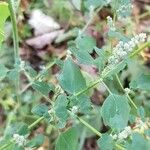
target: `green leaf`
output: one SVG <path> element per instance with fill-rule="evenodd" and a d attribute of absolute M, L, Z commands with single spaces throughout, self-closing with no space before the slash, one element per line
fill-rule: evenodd
<path fill-rule="evenodd" d="M 126 60 L 125 60 L 120 63 L 114 66 L 113 65 L 113 69 L 112 67 L 111 69 L 106 67 L 102 73 L 102 76 L 105 78 L 110 77 L 118 73 L 126 67 Z"/>
<path fill-rule="evenodd" d="M 115 146 L 114 142 L 111 136 L 107 134 L 103 134 L 101 138 L 100 139 L 99 138 L 97 142 L 100 149 L 103 150 L 113 150 Z"/>
<path fill-rule="evenodd" d="M 10 70 L 7 76 L 9 79 L 10 80 L 14 82 L 18 81 L 17 80 L 17 78 L 16 78 L 18 75 L 18 71 L 15 67 L 14 69 Z"/>
<path fill-rule="evenodd" d="M 59 95 L 61 96 L 57 96 L 59 97 L 56 99 L 54 107 L 55 113 L 59 120 L 59 123 L 58 124 L 59 128 L 63 128 L 66 124 L 66 122 L 68 118 L 69 114 L 68 116 L 67 105 L 68 103 L 67 98 L 67 97 L 63 95 Z"/>
<path fill-rule="evenodd" d="M 150 141 L 145 139 L 144 138 L 143 136 L 137 133 L 133 133 L 135 134 L 132 134 L 132 143 L 128 144 L 127 145 L 127 150 L 149 150 L 150 146 Z"/>
<path fill-rule="evenodd" d="M 38 91 L 43 95 L 48 96 L 48 95 L 51 90 L 52 92 L 54 88 L 52 84 L 49 83 L 49 84 L 45 82 L 41 81 L 42 82 L 38 81 L 35 81 L 32 85 L 33 88 Z"/>
<path fill-rule="evenodd" d="M 79 50 L 87 52 L 92 53 L 93 50 L 96 45 L 96 43 L 95 39 L 89 36 L 78 36 L 76 40 L 75 41 L 76 45 Z"/>
<path fill-rule="evenodd" d="M 76 55 L 75 56 L 79 62 L 79 63 L 84 64 L 93 65 L 94 63 L 94 59 L 92 57 L 87 51 L 79 50 L 75 48 L 73 49 L 72 47 L 71 52 L 74 54 L 72 55 Z"/>
<path fill-rule="evenodd" d="M 77 98 L 78 101 L 78 105 L 76 106 L 79 106 L 79 112 L 86 114 L 89 113 L 92 107 L 91 106 L 91 101 L 89 97 L 85 96 L 81 96 Z"/>
<path fill-rule="evenodd" d="M 3 64 L 0 64 L 0 80 L 4 79 L 6 77 L 8 70 Z"/>
<path fill-rule="evenodd" d="M 125 43 L 128 39 L 129 38 L 125 37 L 125 35 L 122 35 L 124 34 L 118 31 L 115 31 L 109 30 L 108 35 L 110 38 L 115 38 L 121 41 L 125 41 Z"/>
<path fill-rule="evenodd" d="M 81 113 L 86 114 L 90 113 L 91 107 L 92 109 L 91 105 L 91 101 L 89 97 L 85 95 L 80 95 L 82 96 L 79 96 L 74 99 L 72 99 L 71 104 L 72 108 L 73 106 L 77 106 L 78 107 L 78 111 Z"/>
<path fill-rule="evenodd" d="M 36 69 L 35 71 L 29 64 L 26 64 L 25 69 L 28 73 L 31 78 L 35 78 L 37 75 Z"/>
<path fill-rule="evenodd" d="M 3 41 L 4 37 L 4 28 L 5 22 L 8 17 L 10 13 L 9 14 L 8 3 L 4 2 L 0 2 L 0 46 L 2 41 Z"/>
<path fill-rule="evenodd" d="M 90 65 L 94 63 L 94 59 L 92 57 L 89 53 L 88 51 L 84 51 L 81 49 L 79 49 L 76 47 L 76 43 L 75 43 L 71 41 L 72 42 L 68 42 L 69 49 L 74 56 L 76 57 L 79 62 L 79 63 L 83 64 L 87 64 Z"/>
<path fill-rule="evenodd" d="M 131 0 L 111 0 L 111 6 L 114 11 L 116 11 L 117 16 L 120 18 L 127 17 L 131 15 L 132 9 L 132 5 Z"/>
<path fill-rule="evenodd" d="M 144 134 L 150 138 L 150 129 L 148 129 L 144 131 Z"/>
<path fill-rule="evenodd" d="M 136 80 L 131 81 L 130 86 L 132 89 L 135 89 L 148 90 L 149 92 L 150 88 L 150 75 L 146 75 L 142 74 L 135 79 Z"/>
<path fill-rule="evenodd" d="M 43 144 L 45 138 L 44 135 L 40 134 L 38 135 L 37 135 L 33 138 L 27 143 L 27 146 L 31 148 L 37 148 Z"/>
<path fill-rule="evenodd" d="M 143 107 L 141 105 L 137 110 L 137 112 L 140 118 L 144 121 L 145 121 L 145 111 Z"/>
<path fill-rule="evenodd" d="M 18 125 L 17 133 L 20 135 L 27 135 L 29 131 L 28 129 L 28 125 L 24 123 L 20 123 L 19 127 Z"/>
<path fill-rule="evenodd" d="M 71 128 L 65 132 L 60 134 L 57 140 L 55 146 L 56 144 L 55 150 L 71 150 L 69 149 L 73 150 L 77 150 L 78 144 L 78 133 L 76 129 L 77 128 Z"/>
<path fill-rule="evenodd" d="M 101 6 L 101 7 L 105 5 L 106 2 L 103 0 L 85 0 L 84 3 L 85 7 L 88 9 L 90 9 L 91 5 L 92 6 L 95 8 L 97 8 Z"/>
<path fill-rule="evenodd" d="M 44 114 L 48 112 L 49 109 L 48 106 L 47 106 L 44 104 L 41 104 L 34 106 L 31 111 L 32 113 L 39 116 L 43 116 Z"/>
<path fill-rule="evenodd" d="M 11 150 L 24 150 L 24 147 L 17 144 L 14 144 L 11 148 Z"/>
<path fill-rule="evenodd" d="M 100 49 L 96 47 L 94 48 L 96 52 L 99 56 L 99 57 L 94 60 L 96 61 L 94 61 L 96 66 L 101 70 L 103 70 L 107 61 L 108 60 L 106 51 L 102 49 Z"/>
<path fill-rule="evenodd" d="M 6 137 L 10 137 L 8 136 L 12 137 L 13 134 L 26 135 L 30 132 L 28 132 L 29 130 L 28 129 L 28 125 L 22 122 L 16 122 L 18 123 L 13 123 L 8 126 L 6 131 L 5 134 Z"/>
<path fill-rule="evenodd" d="M 126 97 L 126 96 L 117 95 L 113 94 L 112 94 L 108 96 L 106 100 L 105 100 L 103 105 L 102 108 L 101 112 L 103 120 L 106 126 L 107 125 L 111 127 L 111 128 L 119 131 L 122 129 L 124 129 L 127 125 L 129 119 L 130 107 L 128 103 L 128 101 Z"/>
<path fill-rule="evenodd" d="M 78 92 L 86 88 L 86 83 L 85 79 L 84 79 L 82 74 L 78 66 L 69 58 L 70 59 L 68 59 L 64 62 L 64 66 L 63 67 L 62 72 L 59 76 L 58 78 L 59 82 L 63 89 L 67 91 L 68 93 L 73 94 Z"/>

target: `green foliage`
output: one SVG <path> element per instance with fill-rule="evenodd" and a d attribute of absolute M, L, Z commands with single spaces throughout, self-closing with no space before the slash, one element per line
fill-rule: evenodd
<path fill-rule="evenodd" d="M 60 84 L 64 90 L 71 94 L 74 94 L 86 88 L 86 83 L 85 79 L 84 79 L 82 74 L 78 66 L 69 58 L 64 62 L 63 70 L 62 68 L 62 73 L 60 74 L 58 79 Z"/>
<path fill-rule="evenodd" d="M 126 67 L 126 60 L 122 61 L 123 62 L 116 64 L 118 65 L 113 66 L 113 68 L 111 69 L 108 67 L 107 67 L 103 70 L 102 75 L 104 78 L 109 78 L 116 74 L 117 74 L 121 71 Z"/>
<path fill-rule="evenodd" d="M 0 64 L 0 80 L 4 79 L 6 77 L 8 70 L 3 64 Z"/>
<path fill-rule="evenodd" d="M 92 53 L 93 49 L 96 45 L 96 43 L 95 39 L 89 36 L 78 36 L 76 40 L 75 41 L 76 45 L 80 52 L 81 51 L 85 51 L 86 53 L 86 51 L 90 53 Z"/>
<path fill-rule="evenodd" d="M 54 108 L 56 116 L 57 116 L 59 121 L 58 124 L 59 129 L 60 128 L 64 127 L 68 118 L 68 114 L 69 116 L 67 109 L 67 103 L 68 105 L 67 97 L 63 95 L 59 95 L 61 96 L 57 96 L 59 97 L 56 99 Z"/>
<path fill-rule="evenodd" d="M 70 150 L 70 148 L 73 150 L 77 150 L 78 144 L 78 133 L 76 128 L 71 128 L 65 132 L 60 134 L 56 142 L 56 146 L 55 150 Z"/>
<path fill-rule="evenodd" d="M 131 0 L 111 0 L 111 6 L 112 8 L 116 13 L 118 17 L 118 18 L 122 19 L 120 18 L 125 18 L 129 16 L 130 16 L 132 9 L 132 5 Z"/>
<path fill-rule="evenodd" d="M 42 94 L 46 96 L 48 96 L 49 92 L 54 90 L 53 89 L 53 88 L 52 84 L 49 84 L 45 82 L 41 81 L 42 82 L 38 81 L 35 81 L 32 85 L 33 88 L 38 91 Z"/>
<path fill-rule="evenodd" d="M 129 144 L 128 142 L 127 149 L 128 150 L 140 150 L 144 149 L 145 150 L 149 150 L 150 145 L 150 141 L 149 141 L 145 139 L 144 138 L 143 136 L 137 133 L 134 133 L 132 136 L 132 143 Z"/>
<path fill-rule="evenodd" d="M 102 7 L 106 2 L 102 0 L 85 0 L 84 3 L 85 7 L 88 9 L 90 9 L 91 5 L 92 6 L 95 8 Z"/>
<path fill-rule="evenodd" d="M 42 116 L 46 113 L 48 113 L 49 108 L 47 108 L 49 107 L 44 104 L 40 104 L 38 105 L 34 107 L 33 106 L 32 113 L 39 116 Z"/>
<path fill-rule="evenodd" d="M 80 114 L 81 113 L 87 114 L 90 113 L 91 107 L 91 105 L 90 98 L 86 96 L 82 96 L 82 95 L 78 97 L 77 97 L 75 101 L 76 105 L 75 103 L 75 106 L 78 106 Z"/>
<path fill-rule="evenodd" d="M 103 134 L 101 138 L 99 139 L 98 139 L 97 143 L 98 141 L 98 145 L 101 150 L 113 150 L 115 146 L 114 142 L 112 138 L 109 134 Z"/>
<path fill-rule="evenodd" d="M 9 125 L 5 133 L 5 137 L 12 137 L 12 135 L 17 133 L 18 134 L 23 135 L 27 135 L 29 131 L 28 129 L 28 125 L 22 122 L 18 123 L 13 123 Z"/>
<path fill-rule="evenodd" d="M 135 64 L 136 60 L 140 62 L 137 58 L 133 59 L 131 58 L 150 45 L 149 41 L 145 42 L 145 34 L 138 35 L 133 38 L 126 25 L 131 24 L 132 18 L 126 19 L 126 23 L 122 19 L 130 16 L 132 6 L 130 0 L 72 0 L 68 1 L 64 0 L 60 0 L 46 1 L 40 2 L 36 1 L 31 3 L 26 14 L 30 13 L 30 9 L 36 7 L 40 8 L 55 18 L 66 32 L 56 38 L 46 50 L 50 48 L 51 52 L 47 59 L 42 59 L 43 50 L 34 51 L 30 52 L 41 58 L 40 63 L 31 60 L 35 58 L 30 58 L 30 63 L 22 60 L 17 49 L 24 48 L 21 52 L 27 50 L 21 35 L 17 41 L 18 34 L 16 28 L 18 23 L 18 30 L 20 30 L 20 22 L 24 24 L 20 18 L 22 11 L 16 12 L 18 8 L 18 2 L 9 0 L 10 14 L 8 8 L 8 4 L 4 2 L 0 2 L 0 44 L 4 38 L 4 27 L 6 19 L 11 16 L 14 39 L 8 38 L 8 43 L 3 44 L 8 46 L 1 51 L 0 76 L 0 109 L 2 113 L 0 120 L 2 123 L 2 129 L 0 129 L 1 140 L 0 143 L 0 150 L 14 150 L 37 149 L 49 140 L 48 150 L 54 146 L 56 150 L 80 150 L 84 148 L 85 139 L 97 136 L 97 143 L 99 148 L 103 150 L 112 150 L 116 149 L 127 150 L 148 150 L 150 146 L 149 114 L 150 104 L 149 100 L 150 80 L 149 71 L 145 71 L 145 67 L 140 67 L 139 63 Z M 110 18 L 111 25 L 105 23 L 108 13 L 113 19 Z M 14 43 L 14 54 L 4 52 L 12 51 L 9 47 Z M 62 54 L 55 54 L 57 48 L 62 50 Z M 10 56 L 5 58 L 5 54 L 15 56 L 12 60 Z M 47 35 L 46 33 L 35 38 Z M 143 42 L 142 47 L 138 41 Z M 39 123 L 41 126 L 35 130 Z M 66 48 L 66 40 L 69 44 Z M 26 16 L 23 21 L 27 22 Z M 26 27 L 26 23 L 22 26 Z M 28 33 L 25 35 L 33 35 Z M 89 30 L 86 29 L 90 26 Z M 133 29 L 132 33 L 135 34 Z M 50 60 L 47 64 L 45 63 Z"/>
<path fill-rule="evenodd" d="M 4 28 L 5 22 L 9 15 L 9 13 L 8 4 L 5 2 L 0 2 L 0 46 L 2 41 L 3 41 L 4 37 Z"/>
<path fill-rule="evenodd" d="M 137 111 L 138 114 L 140 118 L 144 121 L 145 119 L 145 111 L 143 107 L 141 106 L 140 106 Z"/>
<path fill-rule="evenodd" d="M 113 94 L 112 94 L 108 96 L 104 103 L 102 107 L 101 114 L 102 112 L 102 117 L 104 121 L 105 125 L 107 125 L 111 127 L 112 129 L 120 131 L 122 129 L 126 127 L 129 119 L 130 107 L 128 103 L 128 101 L 126 97 L 126 96 L 117 95 Z"/>
<path fill-rule="evenodd" d="M 148 90 L 149 92 L 150 88 L 150 75 L 146 75 L 142 74 L 135 79 L 136 80 L 131 81 L 130 86 L 131 88 L 135 89 Z"/>
<path fill-rule="evenodd" d="M 107 62 L 108 57 L 107 59 L 108 55 L 107 52 L 103 49 L 98 49 L 96 46 L 94 49 L 98 55 L 98 56 L 95 60 L 94 62 L 95 64 L 99 69 L 99 70 L 103 70 Z"/>
<path fill-rule="evenodd" d="M 44 139 L 44 135 L 40 134 L 38 135 L 37 135 L 32 139 L 30 139 L 32 140 L 27 143 L 27 146 L 31 148 L 35 148 L 36 147 L 37 148 L 43 144 L 45 137 Z"/>
<path fill-rule="evenodd" d="M 94 60 L 90 54 L 86 51 L 83 51 L 81 48 L 80 50 L 75 47 L 69 47 L 69 49 L 72 53 L 77 59 L 79 62 L 79 63 L 84 64 L 88 64 L 91 65 L 89 64 L 94 64 Z"/>

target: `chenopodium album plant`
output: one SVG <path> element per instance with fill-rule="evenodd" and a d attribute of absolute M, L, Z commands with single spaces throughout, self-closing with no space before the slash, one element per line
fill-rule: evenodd
<path fill-rule="evenodd" d="M 130 15 L 132 7 L 130 0 L 109 0 L 105 1 L 101 0 L 87 0 L 83 3 L 85 8 L 89 13 L 90 19 L 81 31 L 79 28 L 79 33 L 76 39 L 68 43 L 67 55 L 64 61 L 59 58 L 48 64 L 42 71 L 38 73 L 30 66 L 19 57 L 18 46 L 18 37 L 16 21 L 16 14 L 13 5 L 13 1 L 9 0 L 8 4 L 4 2 L 0 2 L 0 40 L 2 43 L 4 36 L 4 22 L 10 14 L 13 30 L 14 52 L 15 63 L 13 69 L 10 69 L 0 63 L 0 76 L 1 80 L 7 79 L 10 81 L 14 81 L 15 89 L 12 90 L 16 96 L 12 98 L 15 100 L 15 108 L 9 115 L 3 135 L 0 140 L 0 150 L 11 150 L 16 149 L 21 150 L 27 148 L 37 148 L 42 145 L 45 139 L 45 136 L 41 134 L 34 136 L 36 137 L 30 136 L 38 124 L 39 124 L 45 119 L 48 129 L 53 130 L 57 133 L 57 138 L 55 142 L 55 150 L 78 150 L 82 149 L 85 137 L 96 135 L 99 148 L 103 150 L 111 150 L 115 149 L 122 150 L 146 150 L 150 149 L 150 132 L 149 128 L 150 126 L 149 113 L 144 110 L 145 105 L 136 101 L 136 97 L 133 90 L 137 93 L 150 90 L 150 80 L 149 71 L 145 74 L 141 73 L 132 80 L 128 88 L 125 89 L 120 78 L 120 74 L 126 71 L 134 61 L 136 62 L 135 56 L 139 54 L 141 51 L 150 46 L 146 33 L 141 33 L 131 36 L 124 35 L 115 23 L 117 20 L 124 19 Z M 98 11 L 109 4 L 114 14 L 113 20 L 109 15 L 106 20 L 109 31 L 107 32 L 108 44 L 101 48 L 96 47 L 96 42 L 94 38 L 89 35 L 85 34 L 85 29 L 91 24 Z M 22 97 L 28 90 L 30 86 L 37 92 L 37 96 L 39 92 L 42 97 L 47 100 L 47 105 L 44 103 L 35 104 L 31 111 L 35 118 L 31 121 L 17 120 L 16 115 L 22 114 L 21 111 L 23 102 L 21 101 Z M 108 92 L 102 106 L 95 106 L 90 99 L 94 89 L 98 88 L 101 84 Z M 48 82 L 47 80 L 48 70 L 56 63 L 61 69 L 60 73 L 57 78 L 58 80 L 58 86 Z M 88 76 L 79 66 L 79 64 L 84 64 L 97 67 L 98 73 L 97 78 Z M 25 75 L 29 82 L 23 89 L 20 89 L 20 75 L 21 73 Z M 102 128 L 102 120 L 108 131 L 104 133 L 99 132 L 100 128 Z M 49 96 L 49 92 L 53 92 L 54 96 L 50 100 Z M 115 82 L 119 88 L 117 88 L 110 86 Z M 94 52 L 96 56 L 90 55 Z M 112 43 L 114 39 L 116 44 Z M 50 130 L 49 135 L 50 137 L 51 131 Z"/>

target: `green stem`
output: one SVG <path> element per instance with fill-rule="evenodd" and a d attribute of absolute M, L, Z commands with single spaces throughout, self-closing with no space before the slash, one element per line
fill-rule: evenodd
<path fill-rule="evenodd" d="M 1 147 L 0 146 L 0 150 L 7 150 L 7 146 L 8 147 L 13 143 L 11 142 L 10 142 L 6 144 Z"/>
<path fill-rule="evenodd" d="M 131 54 L 129 57 L 131 57 L 131 58 L 138 54 L 140 52 L 147 47 L 150 47 L 150 42 L 149 41 L 145 43 L 140 47 L 132 53 Z"/>
<path fill-rule="evenodd" d="M 115 144 L 116 147 L 121 150 L 127 150 L 125 148 L 118 144 Z"/>
<path fill-rule="evenodd" d="M 101 7 L 98 8 L 94 11 L 96 12 L 92 12 L 93 14 L 85 25 L 81 31 L 80 35 L 81 34 L 82 35 L 86 30 L 91 23 L 93 23 L 93 21 L 97 15 L 97 14 L 101 9 Z"/>
<path fill-rule="evenodd" d="M 109 93 L 110 94 L 112 94 L 111 90 L 109 88 L 105 83 L 105 82 L 102 81 L 102 82 Z"/>
<path fill-rule="evenodd" d="M 32 85 L 34 82 L 35 81 L 39 79 L 43 74 L 42 72 L 40 75 L 40 73 L 34 78 L 32 80 L 25 70 L 24 71 L 26 76 L 30 82 L 30 83 L 28 84 L 20 91 L 20 95 L 24 93 L 31 85 L 32 87 Z M 51 63 L 46 67 L 45 72 L 49 70 L 50 68 L 56 64 L 56 61 L 55 61 Z"/>
<path fill-rule="evenodd" d="M 109 70 L 111 71 L 107 71 L 109 72 L 107 73 L 100 78 L 99 78 L 88 86 L 86 89 L 84 89 L 81 91 L 75 94 L 74 95 L 74 96 L 78 96 L 86 92 L 90 89 L 97 85 L 98 84 L 104 80 L 102 79 L 105 79 L 112 70 Z M 131 58 L 138 54 L 138 53 L 147 47 L 149 47 L 150 46 L 150 42 L 147 42 L 145 43 L 131 54 L 130 56 L 129 54 L 129 58 Z M 137 107 L 135 106 L 134 106 L 135 108 Z M 124 62 L 119 62 L 122 63 Z M 131 103 L 134 105 L 132 102 Z"/>
<path fill-rule="evenodd" d="M 19 58 L 19 41 L 18 34 L 17 25 L 16 16 L 14 10 L 13 5 L 11 0 L 8 0 L 10 14 L 13 30 L 13 36 L 14 50 L 15 59 L 18 58 Z"/>
<path fill-rule="evenodd" d="M 79 121 L 92 131 L 97 135 L 100 137 L 103 135 L 98 131 L 85 121 L 81 118 L 79 117 L 77 117 Z"/>
<path fill-rule="evenodd" d="M 129 95 L 130 94 L 126 94 L 128 99 L 132 105 L 133 105 L 136 110 L 138 109 L 136 105 L 133 101 Z"/>
<path fill-rule="evenodd" d="M 89 129 L 98 136 L 101 137 L 102 135 L 102 134 L 89 124 L 84 120 L 82 118 L 78 117 L 77 117 L 79 121 Z M 116 144 L 114 145 L 121 150 L 125 150 L 125 148 L 120 145 Z"/>
<path fill-rule="evenodd" d="M 19 42 L 18 33 L 17 26 L 16 15 L 14 11 L 13 5 L 11 0 L 8 0 L 10 15 L 12 25 L 13 31 L 13 38 L 14 52 L 14 56 L 15 64 L 18 63 L 19 57 Z M 19 71 L 16 77 L 16 83 L 15 81 L 16 91 L 18 104 L 20 103 L 19 100 L 20 99 L 19 96 L 19 89 L 20 91 L 19 84 L 20 76 Z"/>
<path fill-rule="evenodd" d="M 124 89 L 124 88 L 117 74 L 115 75 L 118 83 L 122 91 L 125 92 Z"/>
<path fill-rule="evenodd" d="M 45 118 L 43 116 L 39 118 L 34 122 L 30 125 L 28 127 L 29 130 L 32 130 L 36 125 L 37 127 L 37 123 L 38 124 Z M 12 144 L 12 143 L 11 139 L 10 142 L 6 144 L 1 147 L 0 146 L 0 150 L 6 150 L 6 148 Z"/>
<path fill-rule="evenodd" d="M 124 88 L 117 74 L 116 73 L 116 77 L 117 81 L 119 84 L 123 92 L 126 93 L 128 100 L 129 100 L 132 105 L 133 105 L 136 110 L 137 108 L 137 106 L 136 105 L 131 98 L 128 93 L 125 92 Z"/>
<path fill-rule="evenodd" d="M 41 117 L 34 122 L 29 126 L 28 127 L 29 130 L 33 129 L 36 125 L 40 123 L 44 118 L 43 116 Z"/>
<path fill-rule="evenodd" d="M 96 85 L 102 81 L 101 77 L 100 79 L 99 79 L 92 83 L 85 89 L 84 89 L 81 91 L 75 94 L 74 95 L 74 96 L 78 96 L 84 93 L 95 86 Z"/>

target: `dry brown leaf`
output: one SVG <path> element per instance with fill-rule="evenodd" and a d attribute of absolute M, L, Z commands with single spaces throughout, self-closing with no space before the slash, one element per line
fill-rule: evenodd
<path fill-rule="evenodd" d="M 31 38 L 32 39 L 27 39 L 26 42 L 28 45 L 34 47 L 36 49 L 41 49 L 45 46 L 51 44 L 56 38 L 57 37 L 65 32 L 63 31 L 65 30 L 58 30 L 56 31 L 55 31 L 48 33 L 35 37 Z"/>
<path fill-rule="evenodd" d="M 46 33 L 51 32 L 55 30 L 60 29 L 60 25 L 56 22 L 55 22 L 53 18 L 49 16 L 44 14 L 42 11 L 37 9 L 38 10 L 33 10 L 31 14 L 31 16 L 28 22 L 34 30 L 34 33 L 36 36 L 39 35 Z"/>

